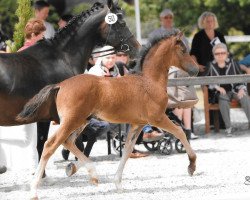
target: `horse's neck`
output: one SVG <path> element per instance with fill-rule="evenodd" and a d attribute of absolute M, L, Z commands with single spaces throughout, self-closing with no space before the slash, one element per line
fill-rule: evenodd
<path fill-rule="evenodd" d="M 82 25 L 78 25 L 78 27 L 67 27 L 68 29 L 62 31 L 61 35 L 58 36 L 59 38 L 57 42 L 57 49 L 59 49 L 59 51 L 64 52 L 65 57 L 67 57 L 67 61 L 74 69 L 75 67 L 77 71 L 79 67 L 82 67 L 87 64 L 89 58 L 92 52 L 94 47 L 100 42 L 101 35 L 100 31 L 101 31 L 100 27 L 105 15 L 107 11 L 104 8 L 102 11 L 96 14 L 93 14 L 93 16 L 89 16 L 83 23 Z"/>
<path fill-rule="evenodd" d="M 147 79 L 157 83 L 160 84 L 165 87 L 167 83 L 168 79 L 168 75 L 169 67 L 168 61 L 161 56 L 157 55 L 157 51 L 151 51 L 149 57 L 154 57 L 154 59 L 151 58 L 146 61 L 148 59 L 146 58 L 143 65 L 143 76 Z"/>

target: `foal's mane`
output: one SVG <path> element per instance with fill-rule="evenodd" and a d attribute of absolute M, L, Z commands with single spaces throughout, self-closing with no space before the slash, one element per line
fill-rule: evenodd
<path fill-rule="evenodd" d="M 139 53 L 139 59 L 138 59 L 136 68 L 142 70 L 143 63 L 145 59 L 146 56 L 152 47 L 156 45 L 161 41 L 169 38 L 172 36 L 174 36 L 178 34 L 180 32 L 177 30 L 172 30 L 174 31 L 169 31 L 167 32 L 163 35 L 159 35 L 159 36 L 154 38 L 150 38 L 148 42 L 144 47 L 143 45 Z"/>

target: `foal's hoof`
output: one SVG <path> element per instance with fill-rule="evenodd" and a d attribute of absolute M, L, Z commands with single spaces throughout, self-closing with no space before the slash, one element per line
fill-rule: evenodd
<path fill-rule="evenodd" d="M 39 200 L 38 197 L 32 197 L 31 200 Z"/>
<path fill-rule="evenodd" d="M 91 178 L 90 180 L 90 184 L 91 183 L 95 185 L 98 186 L 98 182 L 99 182 L 97 178 Z"/>
<path fill-rule="evenodd" d="M 195 172 L 196 166 L 194 165 L 189 165 L 188 168 L 188 172 L 190 176 L 193 176 L 194 170 Z"/>
<path fill-rule="evenodd" d="M 69 163 L 66 168 L 66 175 L 69 177 L 76 173 L 77 169 L 74 163 Z"/>

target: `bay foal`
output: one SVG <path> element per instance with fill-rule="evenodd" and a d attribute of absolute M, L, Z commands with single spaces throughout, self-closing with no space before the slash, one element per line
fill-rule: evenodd
<path fill-rule="evenodd" d="M 40 120 L 46 120 L 48 119 L 57 121 L 61 124 L 58 129 L 52 137 L 47 141 L 33 182 L 31 186 L 35 196 L 38 184 L 41 178 L 48 160 L 58 147 L 62 144 L 74 154 L 78 159 L 78 161 L 70 164 L 67 168 L 66 172 L 69 176 L 75 173 L 81 166 L 85 166 L 89 172 L 92 182 L 97 184 L 98 180 L 95 168 L 92 162 L 75 146 L 74 142 L 76 137 L 87 124 L 87 120 L 90 115 L 94 115 L 104 120 L 115 123 L 131 123 L 131 129 L 126 140 L 124 153 L 115 176 L 115 183 L 118 189 L 121 185 L 122 173 L 126 162 L 133 149 L 137 138 L 143 126 L 147 124 L 163 129 L 171 133 L 182 142 L 188 155 L 190 163 L 188 167 L 188 171 L 191 176 L 194 172 L 196 167 L 196 155 L 192 149 L 181 127 L 177 126 L 166 116 L 165 111 L 167 107 L 168 98 L 166 90 L 169 67 L 174 65 L 186 71 L 192 76 L 198 73 L 198 66 L 190 56 L 184 44 L 181 39 L 182 33 L 172 33 L 151 43 L 141 51 L 141 57 L 138 63 L 142 68 L 142 74 L 130 75 L 116 78 L 100 77 L 85 74 L 76 76 L 66 80 L 58 84 L 50 85 L 43 89 L 27 103 L 23 111 L 18 115 L 17 119 L 23 123 L 28 123 Z"/>

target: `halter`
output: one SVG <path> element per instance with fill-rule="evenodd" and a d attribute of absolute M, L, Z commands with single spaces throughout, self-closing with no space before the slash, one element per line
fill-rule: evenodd
<path fill-rule="evenodd" d="M 121 29 L 117 27 L 117 23 L 120 23 L 119 20 L 117 22 L 113 24 L 115 29 L 116 32 L 120 40 L 120 50 L 118 51 L 121 51 L 125 53 L 129 51 L 130 51 L 130 46 L 125 42 L 128 41 L 132 36 L 133 38 L 133 34 L 130 31 L 130 35 L 128 37 L 124 38 L 121 33 L 122 31 Z M 109 37 L 112 25 L 112 24 L 109 24 L 109 29 L 107 38 L 105 44 L 105 46 Z M 115 15 L 122 15 L 122 13 L 118 13 Z"/>
<path fill-rule="evenodd" d="M 130 51 L 130 46 L 125 42 L 128 41 L 132 36 L 133 38 L 133 35 L 130 31 L 130 35 L 126 38 L 123 38 L 122 34 L 121 33 L 122 30 L 118 28 L 117 29 L 117 25 L 116 23 L 114 24 L 116 32 L 118 33 L 118 37 L 120 38 L 120 46 L 121 44 L 120 51 L 121 51 L 125 53 L 129 51 Z M 117 15 L 122 15 L 122 13 L 117 13 Z M 119 22 L 120 21 L 116 22 L 119 23 Z M 111 30 L 111 27 L 110 28 Z"/>

